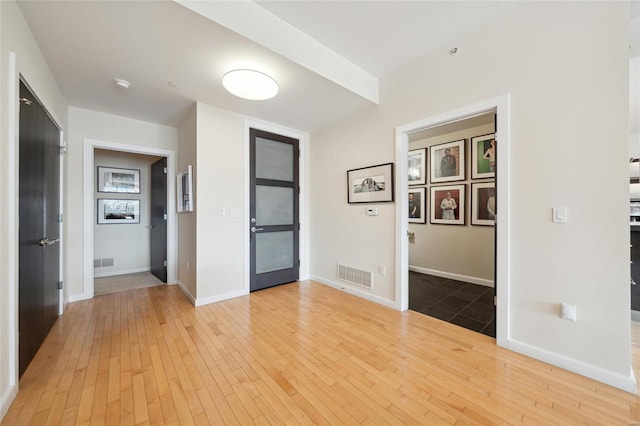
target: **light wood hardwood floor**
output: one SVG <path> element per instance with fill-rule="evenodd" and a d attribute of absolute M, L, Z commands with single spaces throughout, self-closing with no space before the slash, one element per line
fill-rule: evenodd
<path fill-rule="evenodd" d="M 497 347 L 494 339 L 411 311 L 401 313 L 312 282 L 285 285 L 194 309 L 176 286 L 153 287 L 96 297 L 92 300 L 70 304 L 64 316 L 59 319 L 20 382 L 20 391 L 2 424 L 198 424 L 306 424 L 564 424 L 634 425 L 640 418 L 639 397 Z"/>

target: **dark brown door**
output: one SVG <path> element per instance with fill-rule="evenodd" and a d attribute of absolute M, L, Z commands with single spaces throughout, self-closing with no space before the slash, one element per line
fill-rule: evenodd
<path fill-rule="evenodd" d="M 60 132 L 41 105 L 22 81 L 20 87 L 20 99 L 19 141 L 20 145 L 19 156 L 19 374 L 22 375 L 53 325 L 58 315 L 59 293 L 58 287 L 60 252 L 59 236 L 60 190 L 60 156 L 59 152 Z"/>
<path fill-rule="evenodd" d="M 150 238 L 150 265 L 151 273 L 163 282 L 167 283 L 167 269 L 166 265 L 167 253 L 167 196 L 166 167 L 167 161 L 165 157 L 152 164 L 151 171 L 151 216 L 150 223 L 151 227 Z"/>
<path fill-rule="evenodd" d="M 254 129 L 250 129 L 250 248 L 251 252 L 250 273 L 250 290 L 254 291 L 297 280 L 299 272 L 299 211 L 298 202 L 299 194 L 298 161 L 299 155 L 298 140 Z"/>

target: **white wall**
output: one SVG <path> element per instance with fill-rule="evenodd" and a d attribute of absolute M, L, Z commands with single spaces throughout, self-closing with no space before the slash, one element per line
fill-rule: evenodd
<path fill-rule="evenodd" d="M 106 150 L 96 149 L 94 155 L 94 162 L 95 168 L 100 166 L 140 170 L 140 194 L 106 193 L 97 191 L 97 172 L 94 176 L 94 206 L 98 199 L 140 199 L 140 223 L 126 224 L 98 224 L 96 219 L 94 223 L 94 259 L 113 259 L 113 266 L 105 266 L 94 268 L 94 277 L 109 276 L 150 270 L 150 221 L 151 165 L 161 157 Z"/>
<path fill-rule="evenodd" d="M 244 281 L 244 228 L 246 224 L 242 217 L 231 217 L 231 209 L 236 208 L 244 212 L 244 116 L 205 104 L 197 103 L 197 162 L 195 166 L 198 186 L 195 192 L 197 203 L 197 294 L 198 304 L 243 291 Z M 225 215 L 221 216 L 219 212 L 220 208 L 225 208 Z"/>
<path fill-rule="evenodd" d="M 394 160 L 394 127 L 409 123 L 504 94 L 511 93 L 510 208 L 511 259 L 508 302 L 510 347 L 584 374 L 624 385 L 630 384 L 629 325 L 628 138 L 628 5 L 623 2 L 558 3 L 536 2 L 519 6 L 503 17 L 455 42 L 459 54 L 450 57 L 448 46 L 382 79 L 381 105 L 345 121 L 312 134 L 311 161 L 311 225 L 312 275 L 328 282 L 335 281 L 336 261 L 376 272 L 378 265 L 387 265 L 386 277 L 377 275 L 373 296 L 388 302 L 394 299 L 395 206 L 381 203 L 378 217 L 367 217 L 363 206 L 346 204 L 345 171 L 350 169 Z M 567 302 L 577 305 L 577 322 L 560 320 L 558 303 Z M 569 223 L 564 225 L 551 223 L 551 207 L 566 206 L 569 210 Z"/>
<path fill-rule="evenodd" d="M 197 146 L 197 109 L 195 104 L 179 128 L 178 161 L 177 171 L 185 171 L 188 165 L 192 165 L 192 171 L 193 191 L 192 195 L 194 212 L 185 212 L 178 215 L 178 283 L 190 296 L 193 303 L 197 296 L 196 274 L 197 268 L 197 251 L 196 246 L 198 238 L 197 233 L 198 201 L 198 189 Z"/>
<path fill-rule="evenodd" d="M 448 183 L 439 183 L 435 185 L 456 184 L 466 184 L 465 225 L 420 224 L 410 223 L 409 230 L 415 234 L 414 239 L 409 241 L 409 265 L 411 270 L 489 286 L 493 286 L 494 274 L 494 251 L 495 245 L 494 226 L 471 226 L 471 211 L 472 183 L 493 181 L 493 179 L 471 180 L 471 155 L 470 138 L 494 132 L 494 124 L 480 125 L 449 133 L 410 142 L 409 149 L 427 148 L 427 157 L 430 162 L 428 146 L 465 139 L 466 149 L 465 180 Z M 426 212 L 427 222 L 429 222 L 429 211 L 432 202 L 429 188 L 433 185 L 429 184 L 426 191 L 428 200 Z M 425 187 L 425 185 L 409 186 L 409 188 Z"/>
<path fill-rule="evenodd" d="M 67 300 L 77 300 L 83 298 L 84 293 L 83 270 L 83 253 L 94 248 L 84 246 L 82 224 L 84 220 L 83 199 L 83 146 L 85 138 L 115 143 L 167 150 L 177 151 L 178 130 L 175 128 L 70 106 L 69 111 L 69 130 L 66 174 L 65 178 L 66 184 L 65 211 L 67 212 L 65 222 L 65 234 L 67 241 L 65 252 L 65 270 L 66 296 Z"/>
<path fill-rule="evenodd" d="M 18 93 L 18 74 L 22 75 L 57 123 L 65 131 L 67 127 L 67 107 L 66 102 L 20 10 L 15 2 L 10 0 L 0 2 L 0 147 L 0 218 L 0 307 L 0 419 L 4 416 L 17 391 L 17 297 L 18 275 L 17 216 L 18 148 L 17 133 L 18 117 L 16 100 Z M 15 52 L 15 64 L 11 59 L 11 52 Z"/>
<path fill-rule="evenodd" d="M 298 131 L 273 124 L 259 121 L 230 111 L 198 102 L 180 127 L 179 169 L 184 169 L 189 163 L 194 166 L 194 181 L 195 213 L 179 214 L 179 282 L 187 296 L 197 306 L 249 293 L 248 212 L 248 176 L 249 154 L 247 134 L 247 125 L 299 139 L 302 156 L 300 164 L 300 207 L 301 221 L 300 244 L 300 279 L 306 279 L 309 273 L 308 258 L 308 159 L 307 153 L 308 135 Z M 185 268 L 188 260 L 190 269 Z M 234 218 L 234 209 L 238 214 Z"/>

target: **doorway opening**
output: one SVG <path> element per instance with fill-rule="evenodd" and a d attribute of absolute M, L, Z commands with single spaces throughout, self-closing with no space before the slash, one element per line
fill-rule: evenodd
<path fill-rule="evenodd" d="M 500 151 L 495 136 L 495 112 L 484 114 L 410 134 L 408 155 L 409 205 L 409 309 L 495 338 L 495 285 L 495 234 L 494 223 L 496 202 L 495 191 L 495 179 L 496 153 Z"/>
<path fill-rule="evenodd" d="M 495 114 L 495 137 L 499 142 L 499 153 L 501 161 L 498 161 L 495 179 L 495 192 L 497 200 L 495 219 L 495 278 L 496 306 L 495 311 L 496 341 L 499 346 L 507 346 L 509 331 L 508 315 L 509 279 L 509 196 L 509 94 L 463 107 L 449 112 L 418 121 L 396 128 L 396 190 L 400 200 L 408 200 L 409 193 L 408 164 L 409 143 L 411 135 L 488 114 Z M 409 309 L 409 203 L 399 202 L 396 206 L 396 279 L 396 305 L 399 310 Z M 467 185 L 462 184 L 465 195 L 459 199 L 469 204 Z M 455 185 L 457 181 L 451 182 L 439 181 L 438 185 Z M 433 213 L 437 209 L 429 209 L 429 222 Z M 447 195 L 433 193 L 430 187 L 429 196 Z M 434 200 L 428 200 L 431 204 Z"/>
<path fill-rule="evenodd" d="M 131 286 L 130 280 L 137 278 L 123 275 L 145 273 L 144 286 L 148 286 L 149 280 L 157 280 L 172 284 L 176 283 L 176 257 L 177 225 L 175 217 L 175 167 L 175 151 L 89 139 L 84 139 L 83 155 L 84 256 L 83 263 L 84 292 L 82 297 L 73 300 L 90 299 L 96 294 L 94 278 L 102 279 L 115 271 L 126 281 L 114 284 L 114 286 Z M 157 243 L 151 240 L 156 224 L 152 222 L 153 206 L 152 164 L 162 162 L 160 168 L 165 177 L 164 196 L 159 197 L 164 205 L 159 215 L 166 228 L 164 236 L 161 232 Z M 149 271 L 153 270 L 151 246 L 166 244 L 166 258 L 160 260 L 160 271 L 166 273 L 158 278 L 150 276 Z M 98 180 L 106 178 L 124 179 L 128 188 L 137 184 L 141 187 L 127 192 L 105 191 Z M 116 261 L 116 254 L 126 249 L 130 242 L 134 252 L 128 257 L 120 257 L 120 261 Z M 100 242 L 103 233 L 125 235 Z M 146 261 L 144 266 L 128 262 L 134 257 Z M 115 211 L 108 219 L 105 206 L 125 211 Z"/>
<path fill-rule="evenodd" d="M 94 294 L 99 295 L 164 284 L 167 280 L 166 268 L 167 252 L 166 207 L 167 203 L 166 182 L 166 158 L 159 156 L 102 149 L 94 149 L 94 166 L 97 170 L 94 195 L 97 208 L 97 219 L 94 225 Z"/>

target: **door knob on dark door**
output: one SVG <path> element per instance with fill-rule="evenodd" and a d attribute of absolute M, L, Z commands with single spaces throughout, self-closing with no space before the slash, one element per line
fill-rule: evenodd
<path fill-rule="evenodd" d="M 39 245 L 42 246 L 46 246 L 54 244 L 58 242 L 59 242 L 59 238 L 52 240 L 47 239 L 46 237 L 40 240 L 39 241 Z"/>
<path fill-rule="evenodd" d="M 257 231 L 261 231 L 265 228 L 257 228 L 254 226 L 255 227 L 251 227 L 251 232 L 255 233 Z"/>

